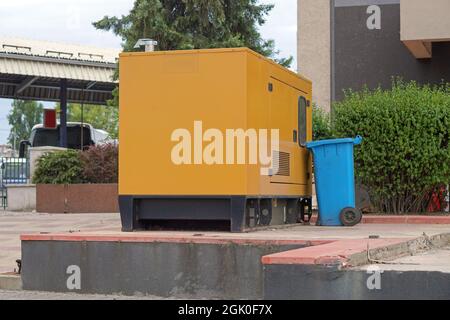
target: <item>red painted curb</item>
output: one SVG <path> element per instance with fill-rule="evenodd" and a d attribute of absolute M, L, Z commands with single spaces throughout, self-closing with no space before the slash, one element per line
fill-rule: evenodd
<path fill-rule="evenodd" d="M 340 264 L 345 266 L 352 255 L 366 252 L 368 245 L 370 249 L 374 249 L 407 242 L 412 239 L 350 239 L 346 240 L 340 240 L 330 243 L 316 246 L 297 249 L 282 252 L 264 256 L 261 259 L 262 263 L 266 265 L 281 264 L 285 265 L 292 264 L 306 264 L 321 265 Z"/>
<path fill-rule="evenodd" d="M 20 236 L 21 241 L 51 241 L 90 242 L 113 242 L 136 243 L 163 243 L 185 243 L 208 244 L 228 244 L 251 245 L 289 245 L 312 246 L 320 245 L 332 242 L 333 240 L 313 240 L 291 239 L 257 239 L 233 237 L 220 237 L 185 235 L 179 235 L 167 236 L 156 234 L 134 235 L 106 235 L 84 234 L 25 234 Z"/>
<path fill-rule="evenodd" d="M 408 216 L 404 215 L 403 216 L 389 215 L 364 215 L 361 223 L 366 224 L 450 224 L 450 216 L 426 216 L 412 215 Z M 311 223 L 316 223 L 317 219 L 317 216 L 313 216 L 311 219 Z"/>

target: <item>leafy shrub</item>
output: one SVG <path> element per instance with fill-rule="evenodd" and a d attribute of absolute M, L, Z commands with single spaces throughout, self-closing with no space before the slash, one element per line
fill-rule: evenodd
<path fill-rule="evenodd" d="M 313 120 L 313 140 L 320 140 L 332 138 L 333 136 L 331 127 L 330 114 L 319 107 L 315 103 L 313 106 L 312 122 Z"/>
<path fill-rule="evenodd" d="M 442 186 L 450 183 L 450 84 L 443 84 L 439 86 L 421 86 L 413 82 L 406 83 L 398 80 L 393 82 L 392 90 L 377 89 L 372 91 L 366 89 L 359 93 L 349 91 L 342 102 L 336 103 L 334 107 L 334 128 L 337 135 L 343 137 L 361 135 L 364 139 L 363 144 L 355 149 L 355 159 L 356 175 L 360 182 L 368 187 L 373 204 L 381 211 L 397 213 L 425 211 L 430 193 Z"/>
<path fill-rule="evenodd" d="M 93 146 L 79 154 L 82 162 L 84 180 L 88 183 L 117 183 L 118 179 L 118 148 L 113 144 L 104 144 L 106 145 Z"/>
<path fill-rule="evenodd" d="M 68 150 L 66 151 L 61 151 L 44 154 L 40 159 L 39 157 L 33 179 L 33 183 L 38 184 L 72 184 L 83 183 L 83 170 L 78 151 L 72 150 Z"/>

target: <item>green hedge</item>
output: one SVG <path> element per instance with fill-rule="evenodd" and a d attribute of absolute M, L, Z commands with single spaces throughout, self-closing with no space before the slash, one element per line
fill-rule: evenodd
<path fill-rule="evenodd" d="M 46 154 L 39 158 L 33 178 L 33 183 L 38 184 L 71 184 L 94 183 L 117 183 L 118 177 L 118 147 L 112 144 L 97 146 L 93 146 L 83 152 L 74 150 L 60 151 Z"/>
<path fill-rule="evenodd" d="M 313 121 L 313 140 L 318 140 L 329 139 L 333 137 L 333 135 L 331 127 L 330 114 L 319 107 L 315 104 L 313 104 L 312 123 Z"/>
<path fill-rule="evenodd" d="M 59 151 L 45 154 L 39 158 L 36 167 L 33 177 L 33 183 L 38 184 L 70 184 L 83 183 L 83 168 L 78 151 L 70 150 L 65 151 Z"/>
<path fill-rule="evenodd" d="M 424 211 L 427 205 L 430 192 L 450 182 L 450 84 L 443 84 L 439 86 L 421 86 L 413 82 L 405 83 L 397 79 L 393 84 L 392 90 L 379 89 L 371 91 L 366 89 L 361 92 L 347 92 L 344 101 L 334 104 L 333 125 L 337 137 L 353 137 L 360 134 L 364 139 L 363 144 L 355 149 L 355 160 L 356 174 L 358 181 L 369 188 L 372 201 L 379 211 L 396 213 Z"/>

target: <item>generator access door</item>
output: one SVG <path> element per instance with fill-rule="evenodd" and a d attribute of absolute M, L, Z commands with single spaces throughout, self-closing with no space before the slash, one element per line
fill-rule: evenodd
<path fill-rule="evenodd" d="M 273 151 L 273 155 L 274 169 L 278 168 L 278 172 L 274 171 L 271 177 L 271 183 L 280 183 L 306 185 L 308 181 L 308 168 L 309 154 L 305 146 L 307 129 L 307 118 L 305 93 L 275 78 L 270 78 L 269 90 L 270 92 L 270 125 L 272 129 L 279 129 L 279 134 L 280 140 L 279 147 L 280 151 Z"/>

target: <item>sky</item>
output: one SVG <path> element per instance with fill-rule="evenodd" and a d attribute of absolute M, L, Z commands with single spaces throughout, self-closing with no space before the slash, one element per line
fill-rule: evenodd
<path fill-rule="evenodd" d="M 111 48 L 121 48 L 121 39 L 111 33 L 97 30 L 93 27 L 91 23 L 100 19 L 105 15 L 118 16 L 127 14 L 133 6 L 134 0 L 21 0 L 5 1 L 1 0 L 0 5 L 0 36 L 19 37 L 27 39 L 43 40 Z M 275 8 L 271 12 L 266 23 L 260 30 L 263 38 L 275 40 L 277 49 L 283 57 L 292 56 L 296 59 L 297 0 L 260 0 L 261 3 L 274 4 Z M 0 144 L 5 144 L 10 130 L 6 116 L 10 110 L 11 100 L 0 99 Z M 296 69 L 296 60 L 292 67 Z M 52 102 L 45 105 L 52 106 Z"/>

